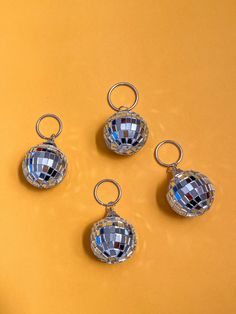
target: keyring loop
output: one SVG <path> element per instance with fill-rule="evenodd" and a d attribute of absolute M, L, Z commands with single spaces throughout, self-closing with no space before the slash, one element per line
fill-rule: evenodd
<path fill-rule="evenodd" d="M 62 131 L 62 122 L 60 118 L 54 114 L 45 114 L 43 115 L 37 120 L 36 125 L 36 131 L 39 136 L 44 139 L 48 140 L 52 138 L 54 139 L 58 137 Z M 59 128 L 57 133 L 55 134 L 53 134 L 49 137 L 44 136 L 41 132 L 39 127 L 42 120 L 46 118 L 49 118 L 47 117 L 53 118 L 58 122 Z"/>
<path fill-rule="evenodd" d="M 183 157 L 183 150 L 181 146 L 176 142 L 172 140 L 164 140 L 157 145 L 155 149 L 155 156 L 156 160 L 161 166 L 168 167 L 176 167 L 181 161 Z M 174 162 L 169 164 L 164 162 L 160 160 L 158 153 L 159 148 L 165 144 L 171 144 L 175 146 L 178 150 L 179 154 L 178 160 Z"/>
<path fill-rule="evenodd" d="M 94 192 L 94 196 L 96 201 L 101 205 L 107 207 L 111 207 L 118 203 L 118 202 L 121 198 L 122 194 L 122 191 L 120 186 L 115 180 L 109 179 L 104 179 L 100 181 L 95 185 Z M 98 187 L 102 184 L 106 182 L 109 182 L 115 185 L 116 189 L 117 187 L 118 194 L 117 198 L 115 200 L 108 203 L 105 203 L 101 201 L 98 197 L 97 193 Z"/>
<path fill-rule="evenodd" d="M 135 98 L 134 102 L 129 108 L 125 109 L 131 111 L 137 104 L 139 99 L 139 95 L 138 91 L 135 86 L 130 83 L 126 82 L 120 82 L 113 85 L 108 92 L 107 96 L 107 100 L 111 108 L 115 110 L 116 111 L 120 111 L 123 106 L 119 107 L 119 108 L 114 105 L 111 99 L 111 96 L 114 89 L 120 86 L 125 86 L 129 88 L 134 92 Z"/>

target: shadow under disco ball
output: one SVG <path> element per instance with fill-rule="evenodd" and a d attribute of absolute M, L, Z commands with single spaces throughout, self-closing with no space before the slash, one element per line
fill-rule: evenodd
<path fill-rule="evenodd" d="M 134 228 L 124 219 L 119 216 L 114 212 L 110 211 L 107 216 L 103 219 L 94 224 L 91 233 L 91 248 L 95 256 L 100 260 L 106 263 L 110 264 L 119 263 L 124 261 L 128 259 L 133 253 L 135 249 L 136 245 L 136 237 Z"/>
<path fill-rule="evenodd" d="M 66 173 L 67 165 L 67 161 L 65 156 L 54 144 L 44 143 L 42 144 L 31 148 L 26 155 L 22 163 L 23 173 L 27 181 L 34 186 L 41 188 L 49 188 L 53 187 L 58 184 L 62 181 Z"/>
<path fill-rule="evenodd" d="M 208 177 L 198 172 L 191 170 L 183 171 L 177 168 L 177 166 L 181 161 L 183 157 L 183 152 L 182 148 L 179 144 L 174 141 L 170 140 L 164 140 L 158 144 L 155 150 L 155 156 L 158 163 L 162 166 L 167 167 L 167 170 L 172 173 L 173 177 L 170 181 L 166 197 L 168 202 L 173 210 L 177 213 L 182 216 L 189 217 L 194 217 L 199 216 L 203 214 L 208 210 L 209 210 L 213 202 L 215 193 L 215 189 L 213 185 L 208 178 Z M 162 161 L 159 157 L 158 152 L 160 147 L 165 144 L 171 144 L 175 146 L 178 150 L 179 154 L 177 161 L 173 163 L 166 163 Z"/>
<path fill-rule="evenodd" d="M 46 142 L 39 145 L 31 148 L 26 154 L 24 160 L 23 158 L 22 167 L 23 173 L 27 181 L 32 185 L 38 188 L 42 188 L 47 189 L 55 186 L 60 183 L 63 179 L 66 173 L 67 167 L 67 161 L 66 157 L 56 146 L 54 139 L 59 136 L 62 130 L 62 123 L 59 117 L 53 114 L 45 114 L 38 119 L 36 125 L 36 131 L 40 137 L 47 140 Z M 52 134 L 49 138 L 43 135 L 40 130 L 39 126 L 42 120 L 49 117 L 49 118 L 53 118 L 57 121 L 59 125 L 59 129 L 56 134 Z"/>
<path fill-rule="evenodd" d="M 116 153 L 122 155 L 131 155 L 135 153 L 141 149 L 144 145 L 148 137 L 148 128 L 146 122 L 137 113 L 123 110 L 115 114 L 108 119 L 104 127 L 104 137 L 107 147 Z"/>
<path fill-rule="evenodd" d="M 148 127 L 146 123 L 142 117 L 136 113 L 131 111 L 137 104 L 139 97 L 138 91 L 132 84 L 125 82 L 121 82 L 112 86 L 108 92 L 108 96 L 107 97 L 109 105 L 117 112 L 108 119 L 105 124 L 103 133 L 106 145 L 109 149 L 118 154 L 123 155 L 131 155 L 139 151 L 145 144 L 147 140 L 148 136 Z M 114 89 L 120 86 L 125 86 L 129 88 L 134 92 L 135 98 L 134 103 L 128 108 L 124 106 L 117 108 L 113 103 L 111 99 L 111 95 Z"/>
<path fill-rule="evenodd" d="M 215 190 L 213 185 L 207 177 L 201 173 L 190 170 L 191 171 L 184 171 L 178 170 L 174 176 L 171 180 L 169 186 L 169 190 L 167 194 L 167 199 L 171 207 L 179 214 L 185 216 L 192 217 L 201 215 L 207 211 L 211 206 L 214 199 Z"/>

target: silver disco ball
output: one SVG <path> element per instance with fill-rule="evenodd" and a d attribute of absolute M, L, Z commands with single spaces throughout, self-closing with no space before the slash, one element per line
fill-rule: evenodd
<path fill-rule="evenodd" d="M 177 170 L 176 174 L 174 176 L 171 180 L 169 185 L 169 189 L 167 195 L 167 199 L 170 205 L 174 211 L 183 216 L 192 217 L 201 215 L 207 211 L 211 206 L 214 199 L 215 190 L 214 187 L 207 177 L 201 173 L 190 170 L 188 171 Z"/>
<path fill-rule="evenodd" d="M 136 245 L 136 235 L 133 226 L 129 224 L 126 220 L 117 215 L 114 211 L 110 211 L 110 213 L 103 219 L 94 224 L 92 229 L 90 238 L 91 242 L 91 248 L 95 256 L 101 261 L 109 264 L 113 264 L 122 262 L 128 259 L 133 253 L 135 249 Z"/>
<path fill-rule="evenodd" d="M 58 184 L 62 181 L 65 175 L 67 167 L 67 161 L 65 155 L 52 143 L 47 142 L 31 148 L 26 154 L 22 164 L 23 173 L 28 182 L 34 186 L 39 188 L 43 188 L 47 189 L 53 187 Z"/>
<path fill-rule="evenodd" d="M 143 118 L 136 113 L 128 110 L 121 110 L 110 117 L 106 122 L 104 128 L 104 137 L 107 147 L 111 150 L 118 154 L 123 155 L 131 155 L 135 153 L 141 149 L 144 145 L 148 137 L 148 128 L 146 123 Z"/>

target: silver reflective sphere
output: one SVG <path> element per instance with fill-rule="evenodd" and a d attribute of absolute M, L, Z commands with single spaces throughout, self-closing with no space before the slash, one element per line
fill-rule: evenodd
<path fill-rule="evenodd" d="M 22 163 L 23 174 L 28 182 L 34 186 L 38 188 L 45 188 L 45 189 L 53 187 L 61 182 L 65 175 L 67 167 L 67 161 L 65 156 L 54 144 L 44 143 L 37 146 L 31 148 L 27 153 Z"/>
<path fill-rule="evenodd" d="M 91 248 L 95 256 L 101 261 L 109 264 L 113 264 L 122 262 L 128 259 L 133 253 L 135 249 L 136 245 L 136 236 L 134 228 L 125 220 L 112 211 L 103 219 L 94 224 L 92 229 L 90 238 L 91 244 Z"/>
<path fill-rule="evenodd" d="M 192 171 L 193 170 L 185 171 L 178 170 L 174 176 L 171 180 L 169 185 L 169 189 L 167 195 L 167 199 L 170 205 L 174 211 L 183 216 L 192 217 L 201 215 L 210 208 L 214 199 L 215 190 L 212 184 L 206 176 L 198 172 Z"/>
<path fill-rule="evenodd" d="M 137 113 L 124 110 L 114 114 L 106 122 L 104 128 L 104 137 L 107 147 L 116 153 L 122 155 L 131 155 L 135 153 L 141 149 L 144 145 L 148 137 L 148 128 L 146 122 Z"/>

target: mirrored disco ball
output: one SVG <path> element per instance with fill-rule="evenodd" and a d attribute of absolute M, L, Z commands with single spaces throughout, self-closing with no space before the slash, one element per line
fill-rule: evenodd
<path fill-rule="evenodd" d="M 120 111 L 109 118 L 106 122 L 104 129 L 104 136 L 107 147 L 113 151 L 118 154 L 125 155 L 131 155 L 135 153 L 141 149 L 144 145 L 147 139 L 148 135 L 148 128 L 146 122 L 137 113 L 126 110 L 124 111 Z"/>
<path fill-rule="evenodd" d="M 111 212 L 103 219 L 94 224 L 92 229 L 90 238 L 91 244 L 91 248 L 95 256 L 101 261 L 109 264 L 113 264 L 122 262 L 129 258 L 133 253 L 135 249 L 136 245 L 136 237 L 134 228 L 125 220 L 119 216 L 115 212 Z"/>
<path fill-rule="evenodd" d="M 215 190 L 212 184 L 206 176 L 198 172 L 191 171 L 185 171 L 177 170 L 177 172 L 174 176 L 170 182 L 169 186 L 169 190 L 167 194 L 167 199 L 171 207 L 179 214 L 184 216 L 193 217 L 198 216 L 202 214 L 210 208 L 212 203 L 214 199 Z"/>
<path fill-rule="evenodd" d="M 67 166 L 67 161 L 65 156 L 55 145 L 47 143 L 42 144 L 31 148 L 26 155 L 22 163 L 23 173 L 28 182 L 33 185 L 39 188 L 50 188 L 60 183 L 64 177 L 66 172 Z"/>

